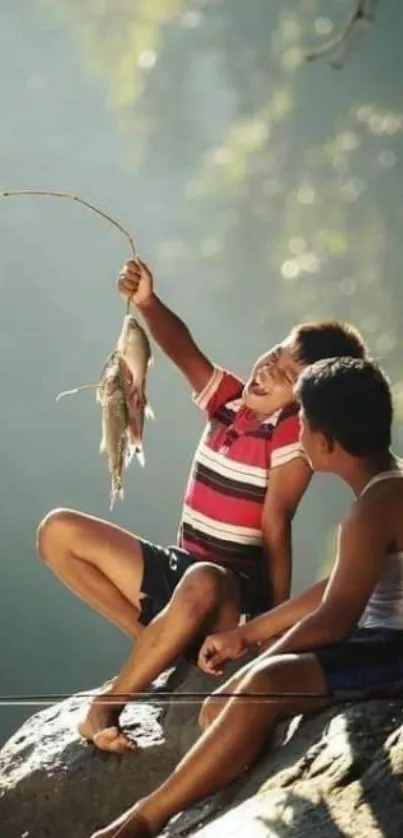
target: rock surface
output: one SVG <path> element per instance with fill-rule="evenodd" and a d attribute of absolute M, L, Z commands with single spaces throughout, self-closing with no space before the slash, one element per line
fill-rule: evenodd
<path fill-rule="evenodd" d="M 403 832 L 403 700 L 375 700 L 336 706 L 305 720 L 299 717 L 279 727 L 275 742 L 253 769 L 229 789 L 172 820 L 164 834 L 167 838 L 191 834 L 200 838 L 320 838 L 381 838 L 401 838 Z M 27 721 L 0 752 L 0 837 L 8 838 L 85 838 L 163 780 L 198 734 L 197 721 L 199 701 L 188 700 L 188 694 L 207 693 L 218 685 L 194 669 L 181 667 L 169 673 L 155 685 L 156 701 L 160 690 L 175 690 L 175 701 L 168 704 L 160 695 L 160 704 L 132 703 L 126 710 L 122 721 L 138 742 L 138 750 L 126 756 L 104 755 L 77 738 L 75 728 L 88 699 L 76 696 L 40 712 Z"/>

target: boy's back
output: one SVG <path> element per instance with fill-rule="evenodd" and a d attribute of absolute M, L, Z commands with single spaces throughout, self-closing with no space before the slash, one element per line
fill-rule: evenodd
<path fill-rule="evenodd" d="M 403 629 L 403 463 L 396 462 L 396 468 L 378 474 L 368 482 L 357 499 L 346 522 L 343 526 L 349 530 L 349 537 L 354 546 L 358 538 L 357 550 L 362 543 L 361 530 L 366 528 L 370 535 L 376 528 L 376 536 L 384 547 L 384 554 L 379 569 L 379 576 L 372 594 L 360 619 L 359 625 L 364 628 L 382 627 Z M 351 581 L 354 585 L 354 576 Z"/>

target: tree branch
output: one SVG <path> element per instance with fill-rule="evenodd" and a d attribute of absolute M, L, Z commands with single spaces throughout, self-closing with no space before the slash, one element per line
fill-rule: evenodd
<path fill-rule="evenodd" d="M 305 59 L 308 63 L 320 57 L 330 54 L 347 44 L 356 28 L 363 22 L 373 23 L 375 15 L 375 6 L 376 0 L 356 0 L 355 8 L 348 18 L 341 32 L 321 46 L 306 54 Z"/>

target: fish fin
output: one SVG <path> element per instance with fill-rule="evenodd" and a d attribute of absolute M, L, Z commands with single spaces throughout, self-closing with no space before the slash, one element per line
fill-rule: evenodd
<path fill-rule="evenodd" d="M 145 457 L 143 447 L 141 442 L 136 442 L 134 448 L 134 453 L 138 461 L 142 468 L 146 467 L 145 466 Z"/>
<path fill-rule="evenodd" d="M 110 362 L 113 360 L 116 353 L 116 350 L 112 350 L 108 355 L 101 369 L 100 378 L 101 379 L 105 372 Z"/>
<path fill-rule="evenodd" d="M 127 470 L 131 462 L 136 450 L 136 445 L 131 443 L 127 447 L 125 454 L 124 463 L 124 468 Z"/>
<path fill-rule="evenodd" d="M 131 462 L 133 456 L 137 456 L 136 457 L 140 465 L 144 468 L 145 464 L 145 458 L 143 446 L 141 440 L 133 438 L 126 452 L 125 465 L 126 470 Z"/>
<path fill-rule="evenodd" d="M 150 404 L 146 401 L 145 410 L 145 416 L 147 419 L 151 419 L 155 422 L 155 414 L 153 409 Z"/>
<path fill-rule="evenodd" d="M 153 366 L 155 362 L 154 356 L 152 355 L 150 355 L 148 362 L 148 366 Z"/>
<path fill-rule="evenodd" d="M 99 449 L 99 452 L 101 455 L 107 453 L 107 431 L 105 419 L 104 415 L 102 415 L 101 432 L 101 437 Z"/>
<path fill-rule="evenodd" d="M 93 389 L 97 389 L 99 385 L 99 382 L 95 384 L 83 385 L 73 389 L 60 392 L 56 397 L 56 403 L 62 398 L 66 396 L 73 395 L 77 394 L 85 390 Z"/>

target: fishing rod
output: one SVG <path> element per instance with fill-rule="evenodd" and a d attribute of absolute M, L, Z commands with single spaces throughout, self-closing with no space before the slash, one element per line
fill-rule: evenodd
<path fill-rule="evenodd" d="M 260 703 L 269 703 L 273 701 L 296 699 L 311 701 L 321 701 L 328 700 L 328 696 L 318 693 L 300 691 L 296 692 L 241 693 L 225 692 L 215 694 L 200 692 L 193 692 L 178 693 L 167 691 L 155 692 L 157 693 L 145 692 L 117 693 L 102 696 L 87 692 L 73 694 L 63 693 L 17 695 L 13 694 L 0 695 L 0 706 L 49 706 L 70 699 L 96 699 L 97 703 L 105 705 L 144 703 L 155 705 L 178 704 L 194 704 L 203 702 L 207 698 L 217 698 L 243 700 Z M 356 702 L 375 700 L 403 700 L 403 690 L 400 686 L 400 690 L 391 688 L 387 690 L 379 688 L 378 693 L 375 688 L 366 692 L 354 691 L 340 691 L 330 699 L 331 703 Z"/>
<path fill-rule="evenodd" d="M 137 251 L 132 237 L 128 231 L 114 218 L 95 205 L 71 193 L 60 191 L 29 189 L 21 190 L 9 190 L 0 192 L 0 197 L 37 196 L 47 196 L 68 199 L 76 202 L 84 206 L 104 219 L 121 231 L 128 241 L 132 252 L 133 258 L 137 258 Z"/>
<path fill-rule="evenodd" d="M 85 207 L 105 220 L 120 231 L 124 235 L 128 242 L 131 250 L 132 258 L 138 260 L 138 253 L 133 239 L 131 235 L 123 225 L 113 217 L 105 212 L 95 205 L 87 201 L 72 193 L 61 191 L 30 189 L 23 189 L 21 190 L 9 190 L 0 192 L 0 198 L 4 198 L 30 196 L 40 197 L 44 196 L 70 200 L 79 204 Z M 127 305 L 127 314 L 130 310 L 130 301 L 128 298 Z"/>

